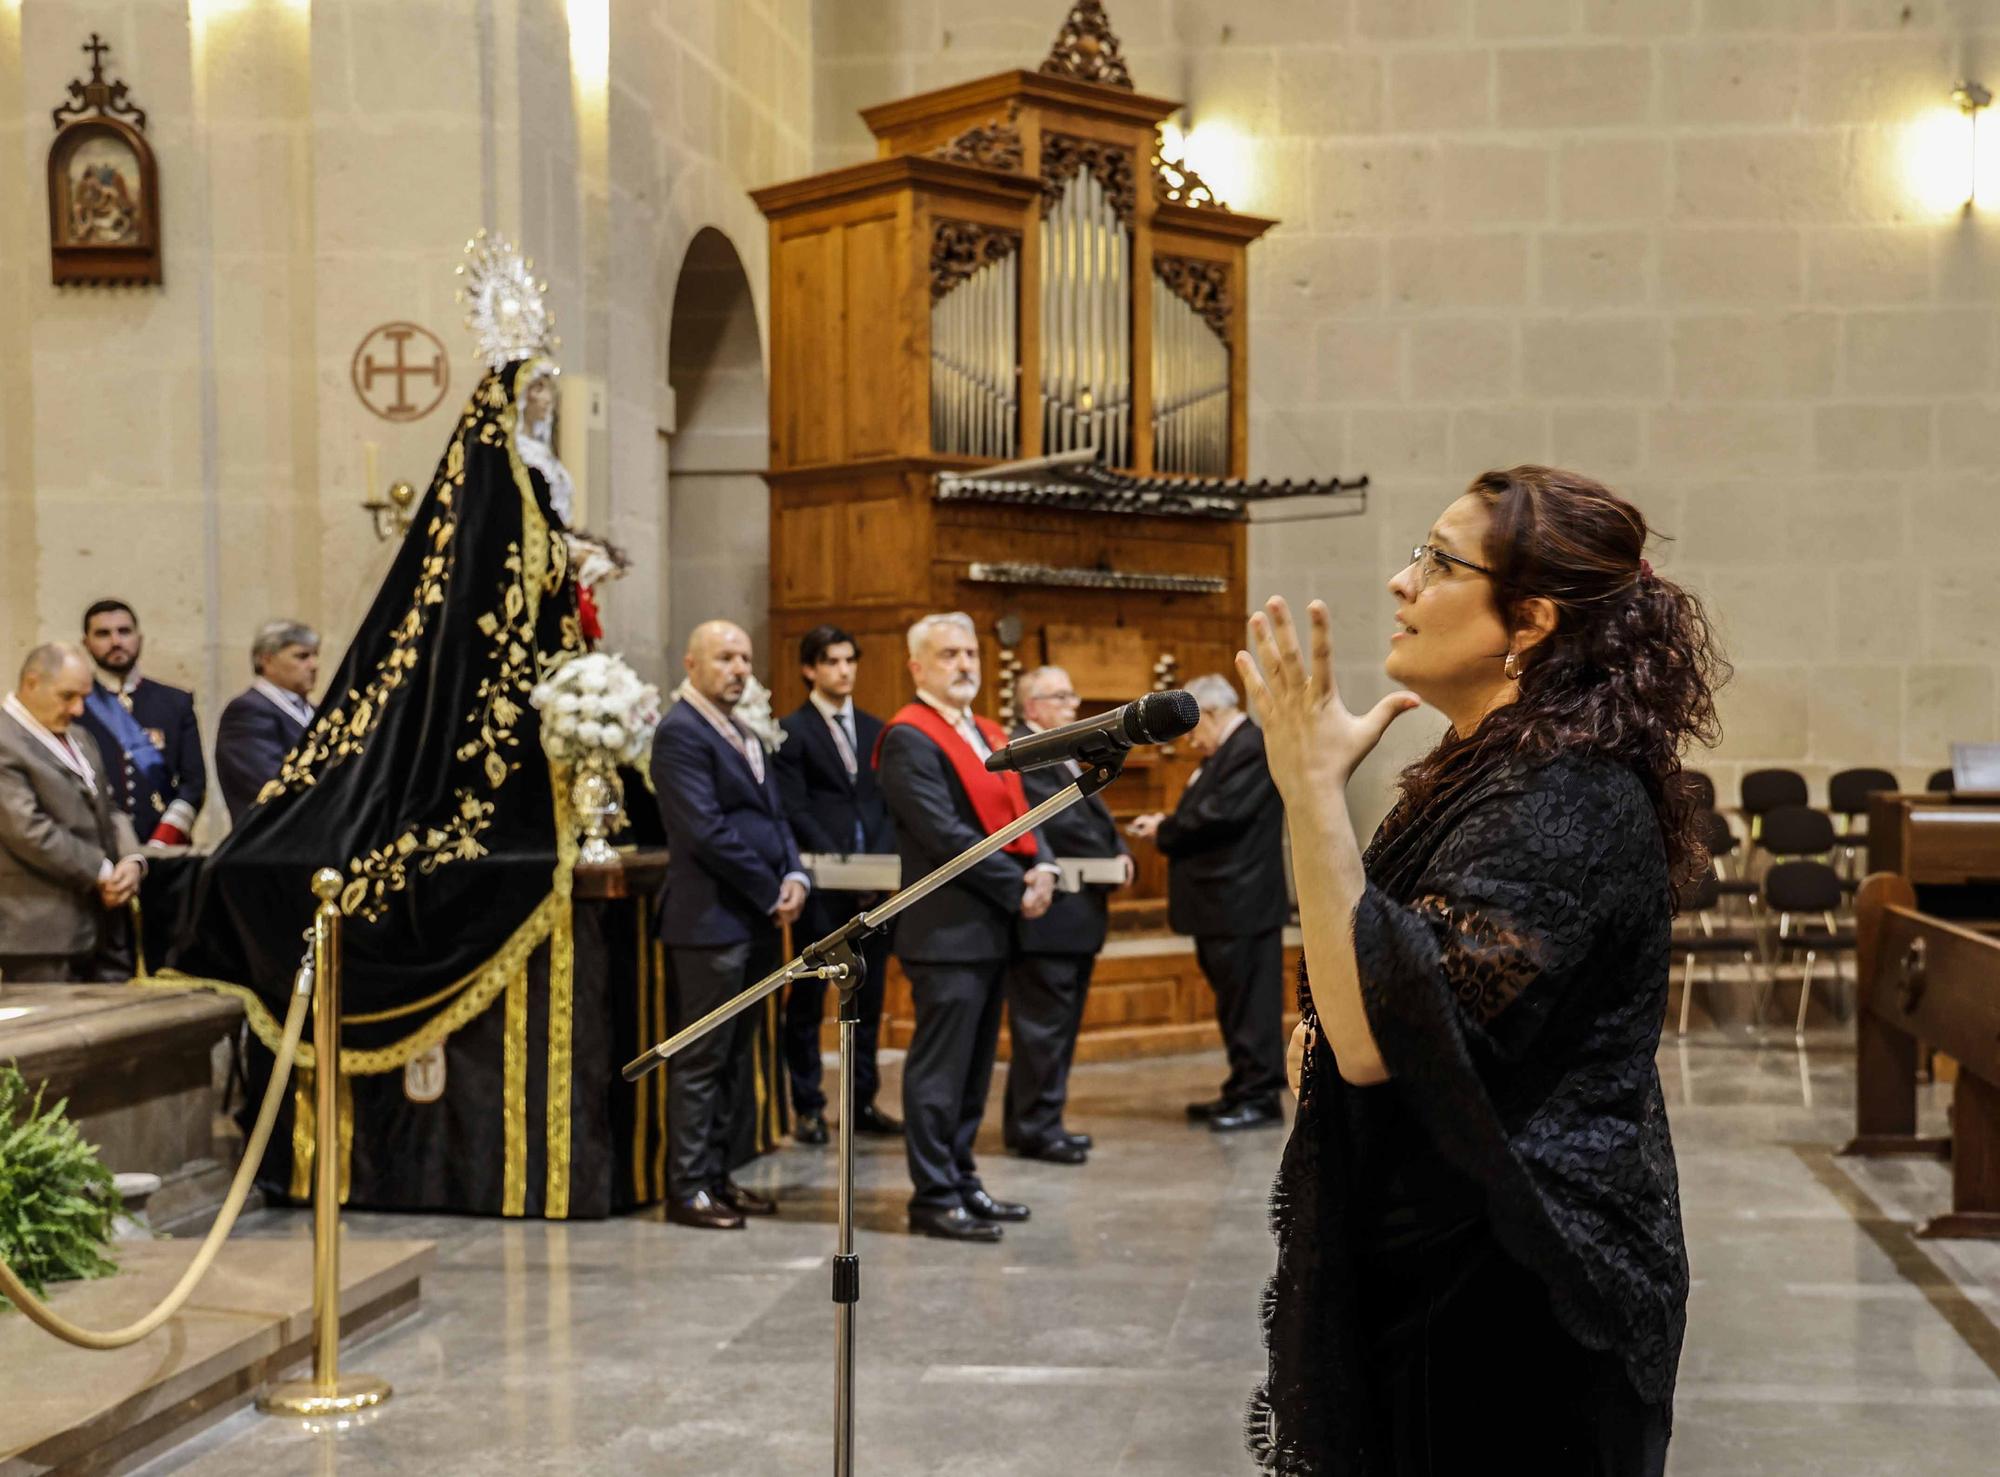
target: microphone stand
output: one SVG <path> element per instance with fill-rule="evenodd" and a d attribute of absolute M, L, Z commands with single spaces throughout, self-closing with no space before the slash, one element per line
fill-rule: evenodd
<path fill-rule="evenodd" d="M 859 1019 L 859 993 L 866 970 L 857 945 L 882 931 L 900 913 L 1047 820 L 1109 785 L 1120 773 L 1128 744 L 1113 735 L 1102 735 L 1102 741 L 1073 756 L 1084 769 L 1078 780 L 991 835 L 802 950 L 797 957 L 621 1068 L 625 1081 L 637 1081 L 688 1045 L 797 979 L 820 978 L 833 982 L 839 990 L 840 1113 L 837 1140 L 837 1250 L 832 1263 L 832 1298 L 836 1313 L 835 1477 L 853 1477 L 856 1326 L 860 1265 L 853 1238 L 853 1034 Z"/>

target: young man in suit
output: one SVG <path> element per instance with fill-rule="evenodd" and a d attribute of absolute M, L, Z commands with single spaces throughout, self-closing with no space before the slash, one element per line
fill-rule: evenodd
<path fill-rule="evenodd" d="M 83 642 L 94 663 L 96 679 L 79 722 L 91 734 L 105 762 L 105 777 L 113 802 L 130 817 L 141 840 L 151 846 L 184 845 L 189 841 L 206 793 L 207 777 L 192 693 L 139 675 L 138 667 L 144 640 L 132 608 L 121 600 L 96 601 L 83 613 Z"/>
<path fill-rule="evenodd" d="M 851 635 L 838 627 L 821 624 L 802 638 L 799 657 L 808 700 L 780 722 L 788 738 L 772 757 L 787 820 L 802 851 L 845 855 L 893 852 L 895 839 L 871 760 L 883 723 L 852 702 L 861 648 Z M 791 985 L 784 1018 L 784 1049 L 797 1124 L 793 1133 L 802 1144 L 823 1145 L 828 1141 L 820 1033 L 826 990 L 824 980 L 799 980 Z M 879 1078 L 877 1052 L 890 938 L 885 934 L 867 940 L 861 954 L 866 976 L 858 1000 L 860 1020 L 854 1032 L 855 1130 L 888 1137 L 902 1134 L 902 1124 L 876 1106 Z M 880 895 L 814 890 L 802 915 L 797 945 L 821 937 L 876 901 Z"/>
<path fill-rule="evenodd" d="M 216 746 L 216 774 L 233 824 L 240 824 L 266 783 L 278 776 L 285 759 L 315 717 L 310 696 L 317 681 L 320 641 L 313 629 L 295 621 L 276 620 L 261 627 L 252 646 L 253 684 L 224 707 L 218 727 Z"/>
<path fill-rule="evenodd" d="M 1227 677 L 1211 673 L 1186 684 L 1202 713 L 1189 743 L 1210 757 L 1189 781 L 1172 816 L 1141 816 L 1129 827 L 1133 836 L 1153 839 L 1169 861 L 1169 925 L 1177 932 L 1193 936 L 1200 965 L 1213 990 L 1230 1070 L 1218 1099 L 1187 1105 L 1188 1117 L 1220 1132 L 1282 1124 L 1279 1090 L 1286 1081 L 1282 1021 L 1284 995 L 1282 931 L 1290 913 L 1283 858 L 1283 805 L 1267 767 L 1262 732 L 1247 718 Z"/>
<path fill-rule="evenodd" d="M 989 1092 L 1008 968 L 1016 955 L 1015 922 L 1047 913 L 1059 873 L 1040 833 L 1030 832 L 909 907 L 899 918 L 894 949 L 910 979 L 916 1019 L 903 1077 L 906 1154 L 914 1189 L 908 1212 L 912 1232 L 959 1241 L 998 1242 L 1003 1222 L 1025 1221 L 1029 1207 L 994 1199 L 980 1181 L 972 1151 Z M 905 883 L 922 877 L 1028 811 L 1019 776 L 986 772 L 983 760 L 1006 742 L 1000 727 L 970 711 L 979 689 L 979 643 L 969 615 L 956 613 L 924 617 L 908 630 L 909 667 L 918 695 L 886 723 L 877 747 L 877 779 L 893 819 Z"/>
<path fill-rule="evenodd" d="M 810 888 L 760 739 L 733 716 L 753 667 L 750 639 L 740 626 L 713 619 L 693 631 L 683 660 L 687 675 L 655 736 L 649 768 L 667 834 L 669 862 L 659 933 L 671 956 L 673 1027 L 678 1030 L 717 1008 L 780 965 L 780 928 L 797 920 Z M 776 1214 L 776 1202 L 733 1182 L 726 1169 L 737 1074 L 746 1068 L 754 1034 L 754 1017 L 747 1010 L 698 1040 L 673 1059 L 668 1076 L 668 1220 L 707 1229 L 741 1229 L 747 1216 Z"/>
<path fill-rule="evenodd" d="M 28 653 L 15 690 L 0 700 L 0 977 L 16 982 L 57 982 L 125 979 L 130 974 L 113 963 L 114 952 L 124 951 L 124 909 L 139 887 L 146 863 L 130 818 L 113 804 L 97 744 L 78 722 L 93 682 L 91 662 L 81 648 L 52 642 Z"/>
<path fill-rule="evenodd" d="M 1094 963 L 1108 931 L 1108 888 L 1088 883 L 1074 893 L 1058 891 L 1043 917 L 1018 923 L 1020 954 L 1007 983 L 1010 1053 L 1005 1099 L 1004 1142 L 1018 1155 L 1057 1163 L 1080 1164 L 1087 1160 L 1091 1137 L 1070 1132 L 1064 1124 L 1067 1083 Z M 1125 884 L 1133 877 L 1131 856 L 1101 795 L 1092 795 L 1045 822 L 1042 831 L 1057 858 L 1119 858 Z M 1025 674 L 1016 686 L 1024 718 L 1012 735 L 1016 739 L 1075 721 L 1080 703 L 1068 673 L 1059 667 L 1045 666 Z M 1082 771 L 1074 760 L 1024 773 L 1021 777 L 1028 803 L 1036 806 L 1073 782 Z"/>

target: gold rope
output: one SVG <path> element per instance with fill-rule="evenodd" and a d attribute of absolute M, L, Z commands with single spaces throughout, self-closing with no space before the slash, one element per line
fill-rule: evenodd
<path fill-rule="evenodd" d="M 549 996 L 547 1053 L 545 1218 L 566 1219 L 569 1210 L 572 1145 L 571 1119 L 574 991 L 573 871 L 577 852 L 574 819 L 569 801 L 570 767 L 550 762 L 558 862 L 553 884 L 561 905 L 549 940 Z"/>
<path fill-rule="evenodd" d="M 654 1192 L 653 1198 L 660 1199 L 666 1195 L 666 1171 L 668 1108 L 668 1075 L 672 1068 L 669 1063 L 654 1072 L 657 1132 L 655 1141 Z M 668 1017 L 666 952 L 664 943 L 656 939 L 654 943 L 655 970 L 654 975 L 655 1012 L 654 1018 L 664 1033 Z"/>
<path fill-rule="evenodd" d="M 348 1075 L 373 1075 L 403 1068 L 414 1057 L 445 1040 L 487 1009 L 525 965 L 529 957 L 551 934 L 562 900 L 552 891 L 491 958 L 452 987 L 460 992 L 449 1006 L 406 1037 L 378 1049 L 341 1048 L 340 1067 Z M 233 996 L 243 1003 L 252 1029 L 267 1046 L 274 1046 L 278 1036 L 274 1017 L 255 992 L 236 983 L 164 971 L 134 985 L 182 988 L 199 987 Z M 300 1043 L 299 1064 L 309 1071 L 317 1064 L 312 1043 Z"/>

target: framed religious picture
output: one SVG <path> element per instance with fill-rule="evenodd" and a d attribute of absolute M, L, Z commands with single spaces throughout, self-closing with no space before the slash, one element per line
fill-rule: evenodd
<path fill-rule="evenodd" d="M 92 78 L 69 83 L 69 101 L 52 110 L 57 132 L 47 160 L 52 281 L 57 285 L 88 283 L 159 283 L 163 281 L 157 164 L 144 135 L 145 113 L 128 101 L 126 83 L 105 81 L 103 58 L 109 48 L 94 32 L 83 50 L 92 57 Z"/>

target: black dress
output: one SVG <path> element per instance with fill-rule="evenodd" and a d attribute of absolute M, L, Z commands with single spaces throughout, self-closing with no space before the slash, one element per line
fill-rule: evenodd
<path fill-rule="evenodd" d="M 1270 1371 L 1250 1405 L 1247 1438 L 1261 1465 L 1290 1477 L 1440 1477 L 1486 1470 L 1530 1470 L 1542 1477 L 1656 1477 L 1663 1469 L 1688 1282 L 1673 1157 L 1654 1058 L 1666 1001 L 1672 903 L 1656 812 L 1636 774 L 1608 757 L 1584 755 L 1539 764 L 1506 758 L 1418 814 L 1399 804 L 1370 845 L 1353 929 L 1363 1004 L 1391 1080 L 1365 1089 L 1346 1083 L 1318 1033 L 1306 1057 L 1297 1118 L 1272 1196 L 1279 1259 L 1264 1305 Z"/>

